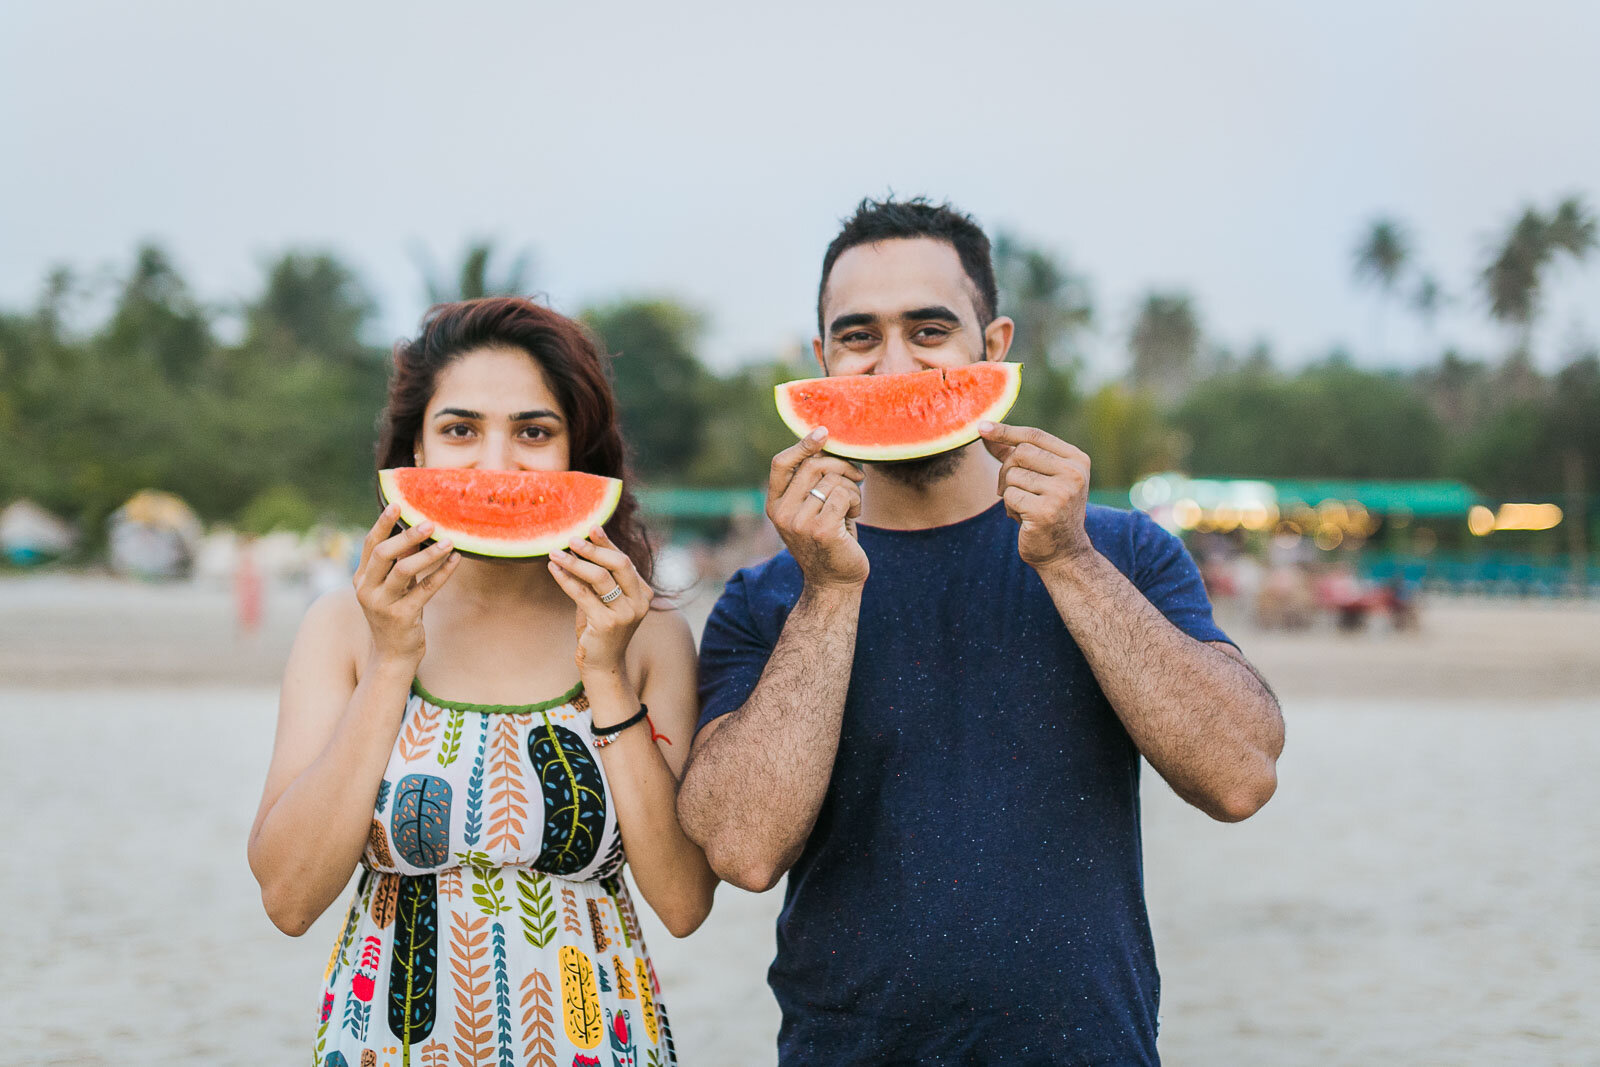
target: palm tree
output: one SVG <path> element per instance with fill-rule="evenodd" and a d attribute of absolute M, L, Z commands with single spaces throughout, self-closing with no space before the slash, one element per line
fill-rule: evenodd
<path fill-rule="evenodd" d="M 1480 276 L 1492 317 L 1514 330 L 1517 340 L 1513 355 L 1530 360 L 1531 339 L 1538 316 L 1546 270 L 1558 252 L 1581 262 L 1596 246 L 1596 219 L 1578 197 L 1568 197 L 1548 217 L 1529 206 L 1512 226 L 1505 240 Z"/>
<path fill-rule="evenodd" d="M 1001 233 L 994 244 L 994 258 L 1001 301 L 1000 312 L 1012 318 L 1017 324 L 1013 351 L 1019 362 L 1040 366 L 1070 366 L 1076 355 L 1075 338 L 1093 323 L 1093 305 L 1087 282 L 1047 251 L 1023 244 L 1009 234 Z"/>
<path fill-rule="evenodd" d="M 431 303 L 476 299 L 488 296 L 525 294 L 531 281 L 532 251 L 524 249 L 496 276 L 491 274 L 490 262 L 494 255 L 494 241 L 489 239 L 471 241 L 463 252 L 460 265 L 453 279 L 448 279 L 439 271 L 425 248 L 418 247 L 414 253 L 424 276 L 428 297 Z"/>
<path fill-rule="evenodd" d="M 1164 401 L 1173 401 L 1193 382 L 1201 337 L 1200 327 L 1190 297 L 1182 293 L 1149 293 L 1141 304 L 1129 341 L 1132 358 L 1131 375 L 1135 385 L 1149 389 Z"/>
<path fill-rule="evenodd" d="M 1380 293 L 1379 313 L 1376 327 L 1375 347 L 1378 355 L 1382 356 L 1383 340 L 1383 310 L 1395 291 L 1411 256 L 1410 239 L 1403 227 L 1392 219 L 1380 218 L 1373 221 L 1355 251 L 1355 273 L 1357 282 L 1375 285 Z"/>

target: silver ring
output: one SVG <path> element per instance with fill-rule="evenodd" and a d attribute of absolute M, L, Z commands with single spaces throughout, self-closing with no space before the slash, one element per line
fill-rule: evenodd
<path fill-rule="evenodd" d="M 606 604 L 611 603 L 622 596 L 623 592 L 619 584 L 613 589 L 599 598 L 601 603 Z"/>
<path fill-rule="evenodd" d="M 810 495 L 816 498 L 823 503 L 827 503 L 827 495 L 814 486 L 808 491 Z"/>

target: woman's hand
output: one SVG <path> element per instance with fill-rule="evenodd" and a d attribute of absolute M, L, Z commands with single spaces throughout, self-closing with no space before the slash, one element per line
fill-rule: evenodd
<path fill-rule="evenodd" d="M 570 551 L 557 550 L 551 553 L 549 567 L 558 584 L 577 605 L 577 668 L 585 684 L 606 674 L 622 676 L 626 649 L 635 631 L 648 612 L 654 595 L 637 571 L 629 557 L 614 545 L 601 527 L 592 529 L 590 539 L 572 543 Z M 620 589 L 620 594 L 604 599 Z"/>
<path fill-rule="evenodd" d="M 359 565 L 353 579 L 356 595 L 371 631 L 375 651 L 382 660 L 417 665 L 424 656 L 425 640 L 422 619 L 423 607 L 450 577 L 461 559 L 447 539 L 418 550 L 433 530 L 433 524 L 427 521 L 388 537 L 400 510 L 393 504 L 385 508 L 363 542 Z"/>

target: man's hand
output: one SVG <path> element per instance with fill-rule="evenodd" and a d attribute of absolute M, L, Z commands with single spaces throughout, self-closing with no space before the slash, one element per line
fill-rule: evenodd
<path fill-rule="evenodd" d="M 772 461 L 766 512 L 799 566 L 808 584 L 857 585 L 865 581 L 870 566 L 855 537 L 855 520 L 860 513 L 862 472 L 844 460 L 821 453 L 827 430 L 820 426 L 792 447 L 778 454 Z"/>
<path fill-rule="evenodd" d="M 980 435 L 990 453 L 1002 463 L 996 492 L 1004 501 L 1008 515 L 1020 523 L 1018 544 L 1020 557 L 1036 570 L 1095 551 L 1083 526 L 1090 478 L 1090 459 L 1082 450 L 1038 429 L 985 422 L 980 424 Z"/>

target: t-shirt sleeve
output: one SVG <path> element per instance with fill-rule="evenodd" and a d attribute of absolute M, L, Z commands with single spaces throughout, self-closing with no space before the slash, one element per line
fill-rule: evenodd
<path fill-rule="evenodd" d="M 1157 609 L 1175 626 L 1199 641 L 1221 641 L 1237 645 L 1215 623 L 1210 602 L 1196 564 L 1179 538 L 1167 531 L 1141 512 L 1136 512 L 1133 533 L 1133 572 L 1130 577 L 1134 584 Z"/>
<path fill-rule="evenodd" d="M 750 588 L 743 570 L 729 580 L 706 622 L 700 649 L 699 692 L 700 714 L 697 729 L 714 719 L 734 711 L 744 704 L 758 683 L 775 644 L 762 633 L 750 605 Z"/>

